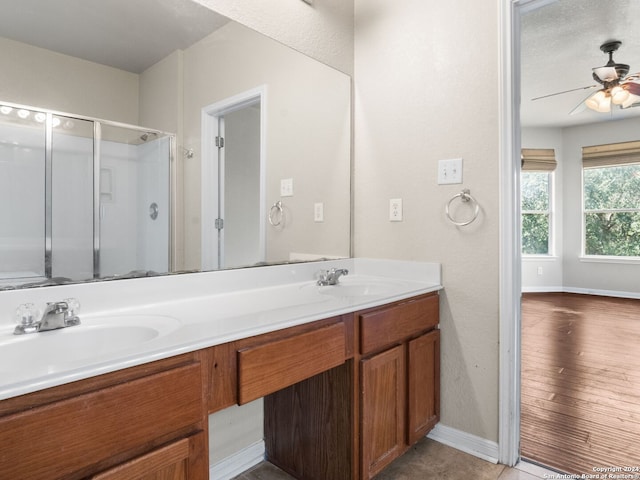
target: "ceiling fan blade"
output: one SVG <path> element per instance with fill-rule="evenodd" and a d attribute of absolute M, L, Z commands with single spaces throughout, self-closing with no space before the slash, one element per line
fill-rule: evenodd
<path fill-rule="evenodd" d="M 633 95 L 640 96 L 640 85 L 639 83 L 631 82 L 627 82 L 622 84 L 622 87 L 629 92 L 629 93 Z"/>
<path fill-rule="evenodd" d="M 536 97 L 531 99 L 531 101 L 533 101 L 546 98 L 563 94 L 581 90 L 585 90 L 597 87 L 600 85 L 588 85 L 590 86 L 581 87 L 563 91 L 545 95 Z"/>
<path fill-rule="evenodd" d="M 569 113 L 570 116 L 575 115 L 581 113 L 587 109 L 585 108 L 587 108 L 584 100 L 574 107 Z"/>
<path fill-rule="evenodd" d="M 586 102 L 586 100 L 593 94 L 589 94 L 569 112 L 569 115 L 575 115 L 581 113 L 587 109 Z"/>
<path fill-rule="evenodd" d="M 593 74 L 599 78 L 603 82 L 611 82 L 618 79 L 618 74 L 615 67 L 604 66 L 602 67 L 593 68 Z"/>

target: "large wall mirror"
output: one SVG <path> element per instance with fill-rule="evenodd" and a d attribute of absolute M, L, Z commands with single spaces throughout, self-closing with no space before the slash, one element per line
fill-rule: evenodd
<path fill-rule="evenodd" d="M 58 0 L 10 0 L 0 20 L 0 59 L 3 71 L 0 94 L 0 288 L 7 288 L 220 269 L 350 256 L 350 165 L 351 81 L 348 76 L 189 0 Z"/>

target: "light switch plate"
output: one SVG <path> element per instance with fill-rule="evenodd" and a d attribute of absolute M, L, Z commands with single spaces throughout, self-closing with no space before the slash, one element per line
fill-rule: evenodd
<path fill-rule="evenodd" d="M 400 197 L 395 199 L 390 199 L 389 204 L 389 221 L 403 221 L 402 200 Z"/>
<path fill-rule="evenodd" d="M 319 203 L 314 203 L 314 222 L 323 222 L 324 220 L 323 203 L 321 202 L 317 202 Z"/>
<path fill-rule="evenodd" d="M 463 163 L 463 158 L 457 158 L 455 159 L 449 159 L 439 160 L 438 165 L 438 184 L 458 184 L 462 183 Z"/>
<path fill-rule="evenodd" d="M 281 179 L 280 192 L 281 197 L 288 197 L 293 196 L 293 180 L 294 179 L 291 178 L 287 179 Z"/>

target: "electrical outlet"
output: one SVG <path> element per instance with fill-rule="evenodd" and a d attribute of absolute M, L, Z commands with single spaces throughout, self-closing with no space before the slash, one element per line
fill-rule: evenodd
<path fill-rule="evenodd" d="M 439 160 L 438 167 L 438 184 L 458 184 L 462 183 L 463 161 L 461 157 L 456 159 L 451 159 Z"/>
<path fill-rule="evenodd" d="M 314 203 L 314 222 L 323 222 L 324 220 L 324 216 L 323 209 L 324 207 L 322 202 L 318 202 L 320 203 Z"/>
<path fill-rule="evenodd" d="M 396 199 L 390 199 L 389 204 L 389 221 L 403 221 L 402 201 L 401 197 Z"/>
<path fill-rule="evenodd" d="M 287 179 L 281 179 L 280 192 L 281 197 L 288 197 L 293 196 L 293 180 L 294 179 L 291 178 Z"/>
<path fill-rule="evenodd" d="M 537 275 L 541 276 L 542 274 L 543 276 L 543 268 L 542 266 L 538 266 L 537 269 Z"/>

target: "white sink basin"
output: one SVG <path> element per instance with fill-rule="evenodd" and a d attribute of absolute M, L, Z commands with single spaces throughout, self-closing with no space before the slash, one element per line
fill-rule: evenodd
<path fill-rule="evenodd" d="M 180 324 L 177 320 L 170 317 L 143 315 L 118 316 L 85 318 L 81 317 L 81 325 L 51 331 L 20 335 L 7 334 L 0 336 L 0 364 L 4 374 L 10 371 L 37 374 L 52 373 L 74 365 L 80 367 L 92 359 L 120 351 L 137 347 L 175 330 Z"/>

